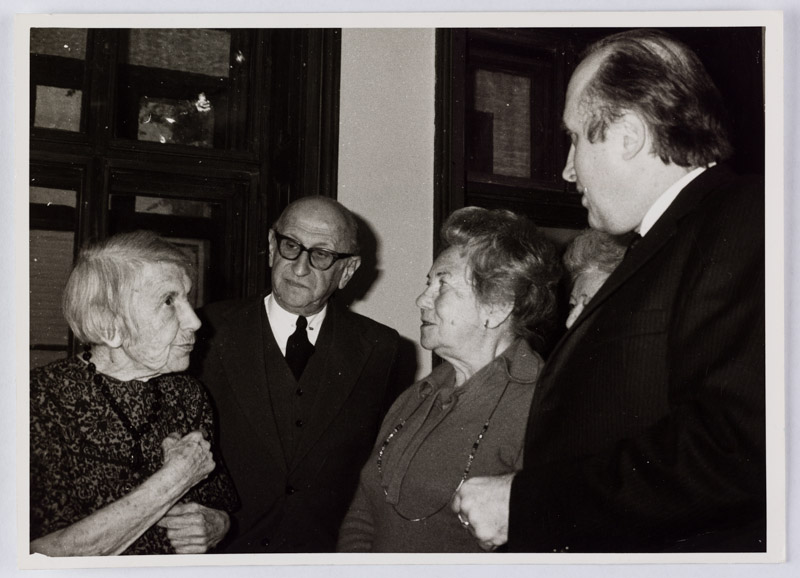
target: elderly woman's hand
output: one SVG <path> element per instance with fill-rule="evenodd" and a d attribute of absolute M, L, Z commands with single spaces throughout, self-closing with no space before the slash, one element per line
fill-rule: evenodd
<path fill-rule="evenodd" d="M 161 520 L 167 520 L 161 525 L 173 530 L 174 538 L 169 537 L 178 552 L 202 552 L 215 545 L 227 533 L 229 522 L 226 513 L 193 504 L 174 505 L 187 491 L 208 476 L 216 468 L 208 442 L 201 431 L 195 431 L 183 436 L 174 431 L 162 441 L 163 465 L 159 470 L 128 494 L 67 527 L 50 533 L 32 542 L 31 551 L 53 556 L 98 555 L 117 555 L 125 550 L 149 528 Z"/>
<path fill-rule="evenodd" d="M 169 434 L 162 442 L 162 450 L 164 458 L 162 470 L 169 473 L 177 485 L 183 486 L 187 490 L 206 478 L 215 468 L 215 464 L 210 448 L 210 444 L 204 437 L 203 433 L 199 431 L 194 431 L 182 437 L 176 432 Z"/>
<path fill-rule="evenodd" d="M 156 525 L 167 528 L 167 536 L 176 552 L 180 554 L 202 554 L 215 546 L 225 535 L 229 529 L 230 523 L 228 514 L 223 511 L 206 507 L 195 502 L 174 505 Z"/>
<path fill-rule="evenodd" d="M 460 522 L 478 541 L 481 548 L 487 551 L 493 550 L 507 542 L 508 538 L 509 507 L 511 487 L 515 473 L 496 476 L 477 477 L 466 480 L 457 491 L 451 503 L 451 508 L 457 515 Z"/>

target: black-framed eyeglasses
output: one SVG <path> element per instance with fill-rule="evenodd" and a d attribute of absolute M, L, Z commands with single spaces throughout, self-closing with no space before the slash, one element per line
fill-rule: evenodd
<path fill-rule="evenodd" d="M 307 248 L 302 244 L 295 240 L 279 233 L 273 229 L 273 232 L 277 240 L 279 253 L 283 258 L 293 261 L 299 258 L 302 252 L 308 252 L 310 266 L 322 271 L 328 270 L 337 260 L 354 256 L 354 254 L 346 253 L 341 253 L 319 248 Z"/>

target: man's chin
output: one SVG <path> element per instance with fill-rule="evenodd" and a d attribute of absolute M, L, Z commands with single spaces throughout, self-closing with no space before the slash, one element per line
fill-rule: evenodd
<path fill-rule="evenodd" d="M 277 303 L 284 309 L 291 312 L 295 312 L 307 309 L 310 305 L 310 290 L 304 289 L 293 289 L 294 290 L 287 292 L 282 292 L 279 294 L 274 294 L 274 297 Z"/>
<path fill-rule="evenodd" d="M 590 212 L 589 214 L 588 221 L 589 227 L 595 230 L 610 234 L 616 234 L 610 230 L 606 223 L 599 219 L 595 217 L 594 218 Z"/>

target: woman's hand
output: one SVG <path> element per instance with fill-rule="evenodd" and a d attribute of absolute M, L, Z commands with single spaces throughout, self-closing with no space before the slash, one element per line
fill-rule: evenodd
<path fill-rule="evenodd" d="M 174 505 L 156 525 L 167 528 L 167 536 L 176 552 L 180 554 L 202 554 L 215 546 L 225 536 L 230 526 L 229 516 L 226 512 L 210 508 L 190 501 L 190 503 Z"/>
<path fill-rule="evenodd" d="M 177 552 L 203 552 L 217 543 L 228 530 L 229 522 L 227 514 L 195 504 L 174 505 L 187 491 L 205 478 L 215 467 L 209 444 L 199 430 L 182 437 L 177 433 L 172 433 L 162 441 L 163 465 L 158 471 L 126 495 L 65 528 L 55 531 L 32 542 L 31 553 L 41 553 L 51 556 L 104 555 L 119 555 L 152 526 L 162 521 Z"/>
<path fill-rule="evenodd" d="M 515 473 L 503 475 L 471 478 L 465 481 L 457 491 L 451 503 L 451 508 L 457 515 L 460 522 L 478 541 L 482 549 L 491 551 L 506 543 L 508 539 L 509 506 L 511 487 Z"/>
<path fill-rule="evenodd" d="M 176 432 L 171 433 L 163 440 L 161 445 L 164 459 L 162 469 L 166 474 L 167 472 L 177 485 L 181 485 L 186 491 L 207 477 L 216 468 L 210 448 L 210 444 L 204 437 L 202 431 L 194 431 L 182 437 Z"/>

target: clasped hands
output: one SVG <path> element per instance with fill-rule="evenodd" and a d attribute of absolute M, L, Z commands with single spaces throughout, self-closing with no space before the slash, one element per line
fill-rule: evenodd
<path fill-rule="evenodd" d="M 477 477 L 466 480 L 457 491 L 451 503 L 451 509 L 455 512 L 463 526 L 478 540 L 481 548 L 487 551 L 491 551 L 506 543 L 508 539 L 509 506 L 512 481 L 515 473 L 499 476 Z"/>
<path fill-rule="evenodd" d="M 194 502 L 174 504 L 157 524 L 167 530 L 167 536 L 176 552 L 180 554 L 203 553 L 212 548 L 224 537 L 230 526 L 229 516 L 226 512 L 204 506 Z M 179 484 L 185 484 L 187 490 L 206 478 L 213 470 L 215 466 L 209 443 L 201 431 L 195 431 L 183 436 L 174 431 L 162 441 L 162 450 L 164 458 L 164 468 L 173 472 Z"/>

